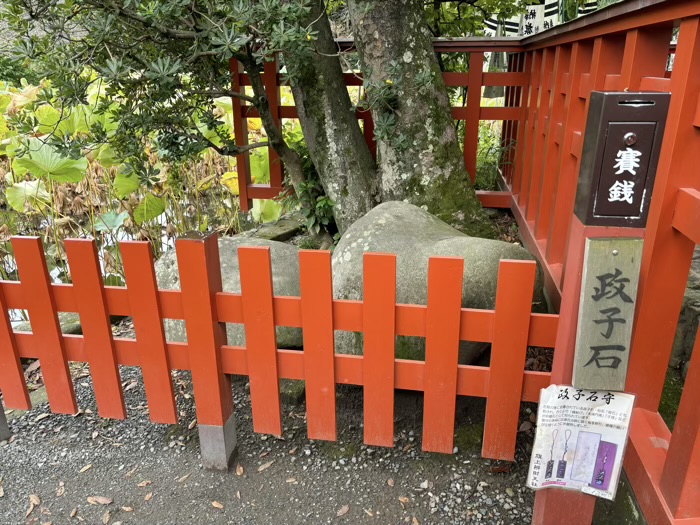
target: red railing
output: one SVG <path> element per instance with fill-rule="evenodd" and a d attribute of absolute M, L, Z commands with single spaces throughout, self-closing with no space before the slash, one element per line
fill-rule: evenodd
<path fill-rule="evenodd" d="M 453 453 L 454 418 L 444 415 L 455 411 L 456 395 L 487 398 L 483 451 L 485 458 L 514 459 L 520 401 L 537 401 L 540 389 L 549 385 L 549 373 L 524 371 L 527 346 L 554 347 L 558 316 L 531 313 L 536 263 L 527 261 L 501 261 L 495 311 L 462 309 L 463 259 L 434 257 L 429 261 L 427 306 L 396 304 L 396 255 L 365 254 L 363 302 L 333 299 L 330 252 L 303 250 L 300 254 L 301 297 L 273 297 L 269 248 L 239 248 L 241 294 L 222 292 L 217 240 L 214 236 L 203 240 L 181 239 L 176 245 L 182 290 L 158 290 L 149 243 L 128 241 L 121 245 L 127 287 L 110 287 L 103 284 L 94 240 L 67 240 L 65 244 L 73 285 L 51 284 L 40 238 L 14 238 L 12 242 L 21 281 L 0 283 L 0 387 L 8 408 L 29 409 L 29 399 L 19 358 L 39 358 L 52 412 L 72 414 L 78 411 L 68 361 L 89 362 L 100 416 L 119 419 L 126 417 L 118 365 L 141 367 L 152 422 L 177 423 L 170 370 L 191 370 L 199 425 L 223 426 L 232 412 L 230 374 L 249 375 L 254 431 L 282 435 L 279 378 L 306 380 L 309 439 L 336 439 L 335 384 L 364 385 L 365 443 L 375 445 L 394 446 L 394 389 L 425 391 L 424 451 Z M 490 367 L 458 365 L 459 340 L 491 342 L 492 354 Z M 426 340 L 426 361 L 396 360 L 394 344 L 396 335 L 422 337 Z M 334 354 L 334 329 L 364 333 L 364 356 Z M 299 327 L 303 329 L 304 351 L 277 350 L 275 326 Z M 162 319 L 185 319 L 188 343 L 166 343 Z M 110 315 L 133 317 L 136 339 L 111 337 Z M 84 335 L 62 335 L 56 312 L 79 312 Z M 226 346 L 225 322 L 245 325 L 246 348 Z M 7 309 L 28 310 L 32 333 L 12 331 Z"/>

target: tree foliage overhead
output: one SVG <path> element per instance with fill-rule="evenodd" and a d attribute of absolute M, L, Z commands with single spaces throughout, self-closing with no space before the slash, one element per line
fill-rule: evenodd
<path fill-rule="evenodd" d="M 51 87 L 39 95 L 61 110 L 55 129 L 72 107 L 88 105 L 104 119 L 91 122 L 90 129 L 81 134 L 52 133 L 49 141 L 57 150 L 79 158 L 87 148 L 96 148 L 108 142 L 119 159 L 126 162 L 143 181 L 154 175 L 148 157 L 154 147 L 162 160 L 179 160 L 191 157 L 210 147 L 227 156 L 268 144 L 264 142 L 238 147 L 214 100 L 233 96 L 257 107 L 270 145 L 277 150 L 296 189 L 305 182 L 303 164 L 297 152 L 287 144 L 270 111 L 260 72 L 264 62 L 279 53 L 300 108 L 304 106 L 305 115 L 300 117 L 311 156 L 327 194 L 342 208 L 344 178 L 332 183 L 340 170 L 373 170 L 372 161 L 360 160 L 349 167 L 324 155 L 324 151 L 341 139 L 329 135 L 320 139 L 346 111 L 344 99 L 333 107 L 320 107 L 333 101 L 323 83 L 342 74 L 338 51 L 333 42 L 327 14 L 350 17 L 344 1 L 300 0 L 4 0 L 0 8 L 0 17 L 17 36 L 11 59 L 30 67 L 37 77 L 50 79 Z M 497 12 L 508 18 L 528 0 L 473 0 L 453 2 L 425 1 L 423 26 L 435 35 L 459 36 L 480 31 L 485 17 Z M 252 83 L 252 95 L 231 91 L 229 60 L 233 57 L 242 63 Z M 383 124 L 377 113 L 379 142 L 404 140 L 406 148 L 412 141 L 409 131 Z M 357 12 L 379 21 L 388 2 L 359 1 Z M 337 144 L 347 159 L 369 157 L 356 140 Z M 428 94 L 435 75 L 412 83 Z M 18 124 L 29 136 L 38 124 L 30 120 Z M 347 220 L 367 210 L 369 200 L 347 216 Z M 371 194 L 373 182 L 361 178 Z M 428 71 L 428 66 L 416 64 L 416 71 Z M 411 71 L 401 73 L 403 78 L 415 78 Z M 359 126 L 347 135 L 360 136 Z M 324 114 L 313 115 L 314 106 Z"/>

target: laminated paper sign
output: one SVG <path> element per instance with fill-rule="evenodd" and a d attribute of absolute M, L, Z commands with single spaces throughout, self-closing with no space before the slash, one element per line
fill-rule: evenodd
<path fill-rule="evenodd" d="M 634 401 L 634 395 L 618 392 L 582 390 L 570 386 L 552 385 L 541 391 L 535 439 L 528 475 L 527 486 L 534 489 L 557 487 L 579 491 L 610 500 L 614 499 L 622 467 L 623 458 Z"/>

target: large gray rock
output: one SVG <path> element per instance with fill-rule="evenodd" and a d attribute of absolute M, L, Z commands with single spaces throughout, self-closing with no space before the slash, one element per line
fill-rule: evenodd
<path fill-rule="evenodd" d="M 700 247 L 696 247 L 688 278 L 687 286 L 678 325 L 669 366 L 676 368 L 681 368 L 684 377 L 686 375 L 700 321 Z"/>
<path fill-rule="evenodd" d="M 432 256 L 455 256 L 464 258 L 463 307 L 482 309 L 494 309 L 499 263 L 503 259 L 533 260 L 532 256 L 524 248 L 510 243 L 467 236 L 420 208 L 404 202 L 387 202 L 376 207 L 352 225 L 342 237 L 333 254 L 333 285 L 336 298 L 358 300 L 363 297 L 363 254 L 368 251 L 397 254 L 397 302 L 409 304 L 427 304 L 428 259 Z M 423 338 L 397 337 L 397 357 L 408 359 L 425 359 L 425 342 Z M 362 353 L 362 333 L 336 332 L 336 352 L 357 355 Z M 488 345 L 463 342 L 460 349 L 460 363 L 471 363 Z M 538 269 L 535 297 L 535 309 L 542 312 L 545 308 L 542 290 L 542 272 Z"/>
<path fill-rule="evenodd" d="M 284 243 L 240 235 L 219 239 L 219 248 L 223 290 L 227 292 L 241 293 L 239 272 L 238 251 L 239 246 L 265 246 L 271 248 L 273 291 L 275 295 L 286 296 L 300 296 L 298 247 Z M 160 288 L 169 289 L 180 289 L 180 283 L 175 250 L 171 250 L 163 255 L 156 263 L 155 268 L 157 281 Z M 302 348 L 302 334 L 299 328 L 277 327 L 277 343 L 279 348 Z M 165 319 L 166 339 L 171 342 L 184 342 L 187 340 L 185 322 Z M 245 346 L 245 333 L 243 325 L 227 323 L 228 345 Z"/>

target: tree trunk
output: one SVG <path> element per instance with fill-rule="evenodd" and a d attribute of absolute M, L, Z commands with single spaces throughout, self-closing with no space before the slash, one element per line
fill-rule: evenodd
<path fill-rule="evenodd" d="M 382 188 L 382 200 L 405 200 L 417 205 L 471 235 L 485 237 L 494 237 L 497 231 L 484 212 L 467 173 L 457 138 L 448 95 L 432 45 L 431 34 L 424 17 L 424 2 L 408 0 L 349 0 L 349 6 L 355 40 L 362 65 L 378 141 L 378 159 Z"/>
<path fill-rule="evenodd" d="M 339 231 L 343 232 L 356 220 L 364 215 L 379 202 L 379 182 L 375 164 L 358 123 L 345 83 L 336 45 L 324 7 L 324 1 L 315 0 L 308 21 L 311 30 L 318 32 L 313 43 L 314 50 L 310 56 L 298 53 L 285 54 L 284 58 L 291 81 L 291 85 L 300 122 L 311 157 L 326 193 L 335 203 L 334 214 Z"/>

